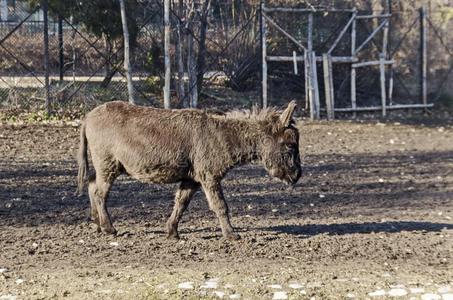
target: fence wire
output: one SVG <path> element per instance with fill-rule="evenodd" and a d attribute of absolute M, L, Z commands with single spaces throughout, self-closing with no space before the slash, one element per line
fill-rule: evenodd
<path fill-rule="evenodd" d="M 50 6 L 49 39 L 50 95 L 56 110 L 64 106 L 91 105 L 115 99 L 127 99 L 127 87 L 123 69 L 122 39 L 111 39 L 93 33 L 70 17 L 63 18 L 61 26 L 63 45 L 60 41 L 58 16 L 60 12 Z M 260 89 L 259 7 L 246 1 L 235 4 L 243 6 L 232 11 L 230 1 L 216 1 L 210 9 L 207 21 L 205 62 L 202 71 L 208 75 L 196 81 L 203 86 L 202 98 L 210 98 L 216 107 L 228 104 L 222 94 L 231 91 L 244 95 L 253 94 L 252 101 L 231 103 L 246 106 L 259 99 Z M 40 8 L 32 9 L 22 1 L 15 1 L 14 13 L 6 20 L 0 20 L 0 107 L 42 108 L 45 102 L 44 65 L 44 26 Z M 128 18 L 137 25 L 137 35 L 132 54 L 133 79 L 139 104 L 161 106 L 163 78 L 163 8 L 160 0 L 135 1 L 135 9 L 128 12 Z M 420 43 L 420 14 L 415 6 L 414 10 L 394 11 L 390 20 L 389 51 L 396 63 L 387 72 L 387 76 L 392 72 L 394 80 L 393 104 L 420 103 L 420 72 L 421 68 Z M 448 102 L 453 92 L 449 83 L 453 78 L 453 40 L 449 34 L 453 29 L 453 17 L 444 10 L 430 10 L 428 20 L 428 88 L 429 102 L 438 103 Z M 269 101 L 271 105 L 278 105 L 290 99 L 304 100 L 304 67 L 302 62 L 298 63 L 296 75 L 292 63 L 279 63 L 269 62 Z M 314 50 L 320 55 L 326 52 L 350 17 L 349 13 L 318 13 L 314 19 Z M 357 79 L 357 104 L 370 106 L 380 104 L 379 67 L 358 68 Z M 333 70 L 336 107 L 347 107 L 350 103 L 350 64 L 336 64 Z M 272 17 L 277 24 L 305 45 L 307 40 L 307 18 L 296 14 L 275 13 Z M 281 55 L 292 56 L 294 51 L 301 53 L 290 40 L 269 27 L 269 55 Z M 175 57 L 175 44 L 177 26 L 187 26 L 186 21 L 174 7 L 172 17 L 172 46 L 171 51 L 173 76 L 176 80 L 178 66 Z M 361 43 L 377 26 L 377 22 L 362 20 L 357 23 L 357 44 Z M 380 32 L 360 55 L 368 59 L 375 59 L 379 53 L 383 38 Z M 332 54 L 339 56 L 350 55 L 350 35 L 348 31 Z M 194 38 L 196 52 L 201 33 L 198 24 L 193 24 L 195 29 L 187 33 Z M 172 85 L 172 101 L 177 104 L 184 100 L 177 97 L 176 87 Z M 323 90 L 322 69 L 319 64 L 318 69 L 321 95 Z M 184 64 L 187 72 L 187 53 L 183 53 Z M 373 13 L 360 7 L 362 14 Z M 194 87 L 188 85 L 186 77 L 186 92 Z M 63 64 L 60 63 L 60 52 L 63 56 Z"/>

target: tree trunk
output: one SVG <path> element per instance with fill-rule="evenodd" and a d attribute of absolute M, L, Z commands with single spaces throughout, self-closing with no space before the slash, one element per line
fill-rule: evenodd
<path fill-rule="evenodd" d="M 183 50 L 184 38 L 180 22 L 178 22 L 177 29 L 176 51 L 175 52 L 178 68 L 178 80 L 177 95 L 181 106 L 185 108 L 189 106 L 188 103 L 186 95 L 185 97 L 184 74 Z M 184 13 L 183 8 L 183 0 L 179 0 L 178 9 L 178 14 L 179 18 L 183 18 Z"/>
<path fill-rule="evenodd" d="M 193 24 L 195 13 L 195 5 L 194 1 L 188 1 L 187 4 L 191 6 L 187 13 L 186 18 L 186 30 L 185 30 L 187 46 L 187 62 L 188 84 L 188 88 L 187 90 L 189 102 L 190 107 L 196 108 L 198 104 L 198 97 L 197 74 L 197 69 L 195 53 L 194 45 L 193 28 Z"/>
<path fill-rule="evenodd" d="M 7 0 L 0 0 L 0 20 L 3 21 L 7 21 L 8 19 L 8 11 Z"/>
<path fill-rule="evenodd" d="M 164 96 L 164 108 L 169 109 L 170 107 L 170 91 L 171 77 L 170 54 L 170 0 L 164 0 L 164 55 L 165 71 Z"/>
<path fill-rule="evenodd" d="M 132 74 L 130 59 L 129 33 L 127 23 L 127 19 L 125 5 L 125 0 L 120 0 L 120 4 L 122 24 L 123 31 L 124 45 L 124 68 L 126 73 L 128 93 L 129 97 L 129 101 L 131 104 L 135 104 L 134 93 L 132 78 Z"/>
<path fill-rule="evenodd" d="M 198 46 L 197 69 L 198 69 L 197 76 L 197 82 L 198 92 L 201 93 L 203 81 L 204 74 L 206 70 L 204 70 L 205 66 L 206 46 L 206 35 L 208 23 L 207 24 L 207 19 L 210 6 L 211 0 L 205 0 L 201 11 L 200 20 L 200 34 Z"/>
<path fill-rule="evenodd" d="M 187 38 L 187 61 L 188 59 L 187 65 L 189 81 L 189 85 L 188 90 L 190 107 L 196 108 L 198 103 L 198 96 L 197 73 L 197 66 L 195 60 L 194 44 L 193 40 L 193 36 L 189 34 Z"/>

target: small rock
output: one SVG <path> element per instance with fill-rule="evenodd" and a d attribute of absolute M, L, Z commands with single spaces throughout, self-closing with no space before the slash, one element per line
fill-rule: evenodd
<path fill-rule="evenodd" d="M 240 299 L 241 297 L 241 295 L 239 294 L 233 294 L 228 297 L 231 299 Z"/>
<path fill-rule="evenodd" d="M 350 298 L 355 298 L 355 295 L 351 293 L 349 293 L 345 295 L 347 296 L 345 297 Z"/>
<path fill-rule="evenodd" d="M 371 297 L 375 297 L 382 296 L 386 295 L 386 292 L 383 290 L 376 290 L 376 291 L 368 293 L 369 296 Z"/>
<path fill-rule="evenodd" d="M 8 272 L 8 269 L 6 268 L 0 268 L 0 274 Z"/>
<path fill-rule="evenodd" d="M 422 292 L 424 292 L 424 288 L 410 288 L 409 291 L 414 294 L 424 293 Z"/>
<path fill-rule="evenodd" d="M 426 293 L 421 296 L 421 299 L 424 300 L 440 300 L 441 298 L 441 296 L 437 294 L 430 293 Z"/>
<path fill-rule="evenodd" d="M 119 243 L 117 242 L 110 242 L 109 245 L 111 246 L 118 247 L 119 245 Z"/>
<path fill-rule="evenodd" d="M 287 292 L 283 291 L 277 291 L 279 292 L 274 292 L 273 298 L 271 299 L 276 300 L 283 300 L 288 299 L 288 297 Z"/>
<path fill-rule="evenodd" d="M 282 289 L 282 286 L 278 284 L 271 284 L 273 285 L 268 285 L 269 288 L 276 289 Z"/>
<path fill-rule="evenodd" d="M 293 289 L 299 289 L 303 288 L 303 285 L 302 285 L 298 283 L 290 283 L 288 286 Z"/>
<path fill-rule="evenodd" d="M 218 285 L 217 279 L 211 279 L 207 281 L 199 288 L 206 289 L 216 289 Z"/>
<path fill-rule="evenodd" d="M 448 294 L 443 294 L 442 297 L 443 300 L 453 300 L 453 294 L 451 293 L 446 293 Z"/>
<path fill-rule="evenodd" d="M 389 296 L 394 297 L 401 297 L 407 295 L 407 291 L 405 289 L 401 288 L 393 288 L 395 289 L 391 289 L 388 293 Z"/>
<path fill-rule="evenodd" d="M 17 298 L 17 296 L 9 294 L 5 295 L 0 295 L 0 300 L 16 300 Z"/>
<path fill-rule="evenodd" d="M 191 282 L 184 282 L 179 284 L 178 283 L 178 288 L 181 289 L 193 289 L 194 287 L 193 288 L 193 283 Z"/>
<path fill-rule="evenodd" d="M 279 209 L 272 209 L 272 213 L 273 211 L 274 213 L 279 211 L 277 210 Z"/>
<path fill-rule="evenodd" d="M 16 282 L 15 280 L 16 284 L 18 284 L 18 285 L 23 283 L 24 281 L 25 280 L 19 278 L 18 280 L 17 278 Z"/>
<path fill-rule="evenodd" d="M 451 290 L 450 286 L 442 286 L 438 288 L 438 292 L 442 294 L 445 294 L 450 292 Z"/>
<path fill-rule="evenodd" d="M 223 298 L 225 294 L 224 292 L 220 291 L 214 291 L 213 293 L 216 297 L 221 298 Z"/>

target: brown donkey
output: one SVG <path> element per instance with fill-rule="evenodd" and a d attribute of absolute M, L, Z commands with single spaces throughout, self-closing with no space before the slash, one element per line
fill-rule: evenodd
<path fill-rule="evenodd" d="M 87 115 L 81 127 L 80 144 L 78 155 L 78 192 L 82 192 L 88 168 L 87 151 L 89 149 L 96 174 L 89 177 L 88 189 L 91 206 L 91 220 L 98 225 L 98 230 L 107 233 L 116 233 L 107 210 L 106 201 L 111 185 L 120 174 L 125 173 L 142 182 L 159 183 L 181 183 L 176 193 L 174 208 L 167 224 L 168 236 L 178 238 L 178 223 L 195 192 L 201 187 L 205 193 L 210 209 L 217 214 L 224 238 L 239 239 L 230 223 L 228 209 L 221 187 L 221 180 L 232 167 L 256 161 L 261 163 L 269 174 L 291 184 L 295 184 L 301 176 L 301 170 L 299 152 L 299 135 L 292 118 L 296 104 L 292 101 L 281 114 L 272 109 L 255 110 L 250 112 L 234 112 L 223 115 L 212 115 L 200 110 L 166 110 L 132 105 L 119 101 L 115 101 L 97 107 Z"/>

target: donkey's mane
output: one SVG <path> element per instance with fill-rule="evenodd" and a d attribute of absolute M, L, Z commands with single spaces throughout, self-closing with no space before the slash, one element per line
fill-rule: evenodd
<path fill-rule="evenodd" d="M 236 110 L 232 110 L 225 113 L 222 117 L 229 119 L 243 120 L 258 121 L 262 121 L 271 120 L 278 116 L 278 113 L 276 109 L 272 107 L 266 108 L 261 109 L 256 106 L 254 106 L 250 109 Z"/>

